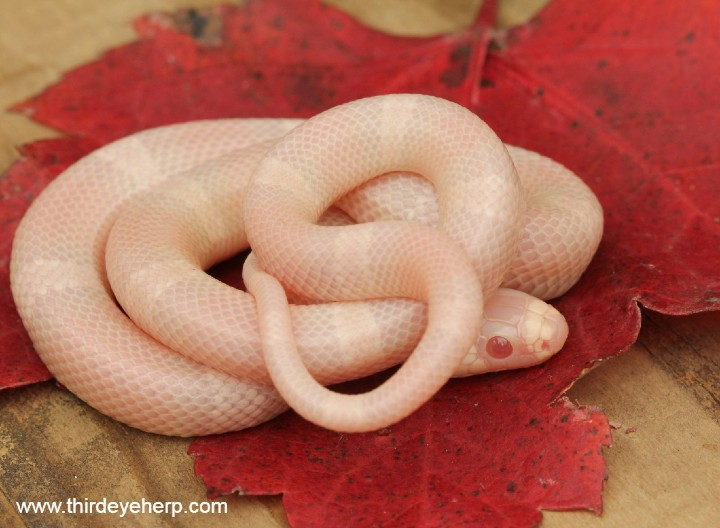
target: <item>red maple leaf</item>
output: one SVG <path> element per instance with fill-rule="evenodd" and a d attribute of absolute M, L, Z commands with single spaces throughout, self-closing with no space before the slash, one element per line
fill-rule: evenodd
<path fill-rule="evenodd" d="M 489 378 L 480 383 L 472 379 L 452 380 L 440 393 L 409 418 L 391 428 L 374 433 L 343 435 L 313 426 L 291 411 L 253 430 L 196 439 L 188 452 L 196 457 L 196 473 L 204 478 L 211 498 L 237 491 L 248 494 L 282 494 L 287 516 L 292 526 L 492 526 L 496 527 L 535 526 L 540 520 L 539 507 L 558 509 L 587 508 L 600 512 L 600 496 L 606 472 L 600 448 L 610 444 L 609 424 L 603 413 L 564 402 L 554 406 L 533 404 L 500 379 Z"/>
<path fill-rule="evenodd" d="M 530 526 L 540 521 L 539 509 L 589 508 L 599 512 L 604 465 L 599 449 L 610 441 L 607 420 L 599 411 L 577 408 L 558 398 L 590 365 L 628 349 L 641 325 L 638 304 L 673 315 L 717 309 L 720 303 L 720 138 L 711 132 L 720 130 L 720 48 L 715 35 L 720 6 L 701 2 L 611 0 L 600 5 L 558 0 L 528 25 L 490 40 L 491 1 L 472 27 L 450 36 L 434 38 L 398 38 L 370 31 L 343 14 L 313 1 L 250 0 L 243 7 L 145 17 L 136 22 L 141 40 L 106 53 L 100 60 L 70 72 L 62 82 L 16 108 L 71 135 L 24 147 L 25 158 L 0 183 L 0 195 L 4 201 L 0 237 L 0 304 L 5 364 L 0 383 L 10 386 L 48 378 L 20 325 L 7 287 L 7 260 L 11 236 L 30 199 L 70 162 L 108 141 L 143 128 L 197 118 L 241 116 L 308 116 L 336 104 L 372 94 L 406 91 L 428 93 L 455 100 L 479 113 L 506 141 L 542 152 L 573 169 L 595 190 L 606 211 L 606 231 L 597 256 L 578 285 L 555 303 L 567 318 L 572 333 L 563 351 L 541 367 L 452 382 L 416 414 L 380 434 L 340 435 L 315 428 L 290 413 L 253 430 L 197 440 L 190 450 L 212 496 L 239 490 L 254 494 L 282 493 L 290 522 L 305 526 L 349 525 L 406 526 L 467 525 Z"/>

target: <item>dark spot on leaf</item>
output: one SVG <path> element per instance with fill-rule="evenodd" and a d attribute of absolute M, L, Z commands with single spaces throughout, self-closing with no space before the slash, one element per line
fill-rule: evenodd
<path fill-rule="evenodd" d="M 515 492 L 517 488 L 516 483 L 511 481 L 507 484 L 506 489 L 509 492 L 513 493 Z"/>
<path fill-rule="evenodd" d="M 294 83 L 289 83 L 290 91 L 286 94 L 290 99 L 294 101 L 294 112 L 297 114 L 307 113 L 308 108 L 311 112 L 316 112 L 323 108 L 327 100 L 331 100 L 335 97 L 335 93 L 327 79 L 328 72 L 319 67 L 318 69 L 307 67 L 304 72 L 299 72 L 294 79 Z"/>
<path fill-rule="evenodd" d="M 484 88 L 493 87 L 495 86 L 495 82 L 489 79 L 483 78 L 480 82 L 480 87 Z"/>
<path fill-rule="evenodd" d="M 693 31 L 689 31 L 685 36 L 683 40 L 689 43 L 694 41 L 696 36 L 694 32 Z"/>
<path fill-rule="evenodd" d="M 190 32 L 193 37 L 197 39 L 201 38 L 203 35 L 207 26 L 208 19 L 200 14 L 196 9 L 190 9 L 188 12 L 188 20 L 190 27 Z"/>
<path fill-rule="evenodd" d="M 605 59 L 599 59 L 596 64 L 597 69 L 601 70 L 608 66 L 608 61 Z"/>
<path fill-rule="evenodd" d="M 218 46 L 222 43 L 222 18 L 217 10 L 210 8 L 202 9 L 193 8 L 179 11 L 172 14 L 172 23 L 179 32 L 189 35 L 194 39 L 207 45 Z"/>
<path fill-rule="evenodd" d="M 440 82 L 446 86 L 451 87 L 456 87 L 461 85 L 467 77 L 468 67 L 469 60 L 472 54 L 473 46 L 467 42 L 454 48 L 450 54 L 448 68 L 440 75 Z"/>

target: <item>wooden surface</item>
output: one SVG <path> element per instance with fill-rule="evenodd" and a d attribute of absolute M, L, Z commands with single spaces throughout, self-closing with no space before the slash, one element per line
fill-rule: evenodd
<path fill-rule="evenodd" d="M 609 474 L 605 492 L 605 512 L 601 518 L 585 512 L 546 512 L 543 527 L 720 527 L 720 313 L 673 318 L 645 312 L 640 340 L 626 355 L 601 365 L 574 386 L 569 395 L 580 403 L 602 406 L 616 425 L 613 447 L 605 451 Z M 287 527 L 279 498 L 230 497 L 228 514 L 211 516 L 184 515 L 174 518 L 152 514 L 126 519 L 100 515 L 81 516 L 19 515 L 14 504 L 19 500 L 57 500 L 107 497 L 119 500 L 203 501 L 205 488 L 192 474 L 192 459 L 185 454 L 189 441 L 160 437 L 135 431 L 103 417 L 51 382 L 0 393 L 0 526 L 200 526 Z M 0 0 L 0 109 L 24 99 L 58 80 L 62 72 L 96 57 L 101 51 L 134 39 L 130 20 L 141 12 L 213 4 L 217 0 L 85 0 L 27 1 Z M 476 0 L 418 0 L 388 1 L 333 0 L 335 4 L 376 27 L 401 34 L 426 34 L 458 28 L 472 21 Z M 32 140 L 57 134 L 20 116 L 4 112 L 0 114 L 0 174 L 17 156 L 15 146 Z M 523 21 L 543 1 L 504 1 L 502 14 L 505 24 Z"/>

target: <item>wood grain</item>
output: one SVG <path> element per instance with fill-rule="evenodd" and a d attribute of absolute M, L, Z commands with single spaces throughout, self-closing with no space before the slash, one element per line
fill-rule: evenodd
<path fill-rule="evenodd" d="M 720 316 L 718 312 L 679 317 L 671 317 L 644 311 L 642 328 L 638 342 L 629 352 L 598 367 L 575 385 L 568 395 L 581 403 L 601 406 L 618 427 L 613 434 L 614 445 L 605 451 L 609 475 L 604 494 L 604 513 L 600 518 L 584 513 L 546 513 L 543 527 L 623 528 L 628 527 L 720 527 L 720 411 L 717 369 L 720 364 Z M 701 388 L 714 385 L 714 392 Z"/>
<path fill-rule="evenodd" d="M 720 313 L 671 317 L 645 312 L 639 343 L 622 357 L 605 362 L 571 388 L 570 397 L 582 403 L 601 406 L 615 423 L 614 446 L 606 451 L 609 474 L 605 494 L 605 512 L 601 518 L 585 512 L 546 512 L 543 527 L 720 527 Z M 20 515 L 14 504 L 20 500 L 64 500 L 70 497 L 96 499 L 202 501 L 206 495 L 201 482 L 192 475 L 192 460 L 185 454 L 189 441 L 152 435 L 130 429 L 95 412 L 53 382 L 0 392 L 0 527 L 131 526 L 226 526 L 274 528 L 287 526 L 279 498 L 229 497 L 227 514 L 170 516 L 149 514 L 123 519 L 101 515 Z M 212 4 L 218 0 L 57 0 L 53 2 L 0 0 L 0 108 L 22 100 L 60 79 L 62 72 L 95 58 L 101 51 L 134 39 L 130 21 L 142 12 Z M 400 34 L 430 34 L 459 28 L 472 21 L 478 0 L 408 0 L 386 1 L 332 0 L 334 4 L 374 27 Z M 17 157 L 15 147 L 29 141 L 58 134 L 17 114 L 0 113 L 0 173 Z M 524 21 L 547 0 L 506 0 L 499 16 L 505 25 Z"/>

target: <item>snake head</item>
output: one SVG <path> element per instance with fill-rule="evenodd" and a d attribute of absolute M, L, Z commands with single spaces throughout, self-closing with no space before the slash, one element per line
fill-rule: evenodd
<path fill-rule="evenodd" d="M 544 362 L 562 348 L 568 335 L 568 327 L 565 319 L 557 309 L 541 300 L 516 290 L 501 288 L 486 299 L 484 311 L 484 322 L 480 334 L 466 356 L 456 370 L 454 376 L 467 376 L 487 372 L 528 367 Z"/>

